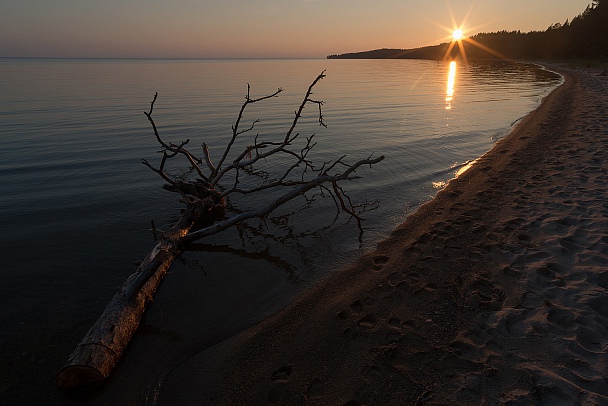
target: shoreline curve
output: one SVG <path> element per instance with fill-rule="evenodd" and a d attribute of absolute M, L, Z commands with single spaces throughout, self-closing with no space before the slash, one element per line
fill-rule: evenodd
<path fill-rule="evenodd" d="M 148 405 L 189 404 L 245 405 L 284 404 L 390 405 L 395 404 L 444 404 L 541 402 L 608 403 L 608 383 L 605 379 L 608 358 L 608 202 L 608 81 L 594 71 L 547 65 L 566 79 L 554 90 L 505 137 L 429 201 L 416 210 L 374 250 L 352 265 L 313 287 L 280 312 L 253 327 L 194 356 L 171 371 L 146 400 Z"/>

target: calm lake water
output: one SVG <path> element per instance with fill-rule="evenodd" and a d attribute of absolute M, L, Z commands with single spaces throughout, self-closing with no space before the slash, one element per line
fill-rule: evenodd
<path fill-rule="evenodd" d="M 316 198 L 313 207 L 304 207 L 304 199 L 279 211 L 262 227 L 258 221 L 207 239 L 173 265 L 127 357 L 140 360 L 151 347 L 163 353 L 153 362 L 133 367 L 127 358 L 116 374 L 131 377 L 106 389 L 120 394 L 121 385 L 141 387 L 141 393 L 178 360 L 226 338 L 284 306 L 307 285 L 324 278 L 383 239 L 416 208 L 431 197 L 461 166 L 485 153 L 562 80 L 558 75 L 533 65 L 496 62 L 455 65 L 444 62 L 405 60 L 36 60 L 0 59 L 0 214 L 3 266 L 0 272 L 0 326 L 0 390 L 12 397 L 30 387 L 40 388 L 22 395 L 32 401 L 47 398 L 56 372 L 125 279 L 155 244 L 149 231 L 151 219 L 160 229 L 172 223 L 179 212 L 178 196 L 162 189 L 162 179 L 140 163 L 142 158 L 159 163 L 158 146 L 144 114 L 155 92 L 159 94 L 153 115 L 164 138 L 175 143 L 190 138 L 192 146 L 207 143 L 216 161 L 228 139 L 249 82 L 253 98 L 285 88 L 281 96 L 249 107 L 244 123 L 260 119 L 255 132 L 264 140 L 283 136 L 309 84 L 325 69 L 328 76 L 315 87 L 314 97 L 323 101 L 325 128 L 318 126 L 316 109 L 309 105 L 298 129 L 303 138 L 314 134 L 318 144 L 309 156 L 318 162 L 346 155 L 350 163 L 373 154 L 387 156 L 380 164 L 357 171 L 363 177 L 344 186 L 355 203 L 378 201 L 374 209 L 364 213 L 366 231 L 360 244 L 356 223 L 343 214 L 337 217 L 333 200 Z M 145 377 L 132 368 L 150 368 Z M 248 197 L 241 205 L 257 204 Z"/>

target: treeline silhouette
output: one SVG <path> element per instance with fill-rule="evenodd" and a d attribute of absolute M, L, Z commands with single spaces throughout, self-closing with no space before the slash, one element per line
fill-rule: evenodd
<path fill-rule="evenodd" d="M 581 59 L 608 60 L 608 0 L 594 0 L 583 12 L 569 21 L 553 24 L 544 31 L 535 31 L 524 33 L 517 31 L 503 31 L 487 33 L 480 33 L 464 40 L 459 44 L 445 43 L 433 46 L 411 49 L 385 49 L 328 56 L 328 58 L 349 59 L 431 59 L 435 60 L 450 59 L 461 59 L 464 55 L 468 60 L 481 59 L 530 59 L 556 60 Z"/>

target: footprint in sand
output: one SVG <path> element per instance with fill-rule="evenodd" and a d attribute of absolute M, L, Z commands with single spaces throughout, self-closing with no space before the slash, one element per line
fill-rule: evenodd
<path fill-rule="evenodd" d="M 503 273 L 507 275 L 518 279 L 523 278 L 524 274 L 524 273 L 510 266 L 505 266 L 502 271 Z"/>
<path fill-rule="evenodd" d="M 502 305 L 506 298 L 506 295 L 504 291 L 498 288 L 491 288 L 491 296 L 489 300 L 482 300 L 481 305 L 484 308 L 495 311 L 502 309 Z"/>
<path fill-rule="evenodd" d="M 388 262 L 389 258 L 388 256 L 381 255 L 374 257 L 374 259 L 373 270 L 378 272 L 382 270 L 385 264 Z"/>
<path fill-rule="evenodd" d="M 290 365 L 285 365 L 274 371 L 273 372 L 271 379 L 271 381 L 275 382 L 280 381 L 287 381 L 292 372 L 292 366 Z"/>
<path fill-rule="evenodd" d="M 359 328 L 365 330 L 370 330 L 376 327 L 378 320 L 375 314 L 371 313 L 365 316 L 359 320 L 357 324 L 358 324 Z"/>
<path fill-rule="evenodd" d="M 278 369 L 273 372 L 271 378 L 271 386 L 270 390 L 268 394 L 268 400 L 270 404 L 278 404 L 283 401 L 286 396 L 288 392 L 287 387 L 288 380 L 292 372 L 292 365 L 284 365 Z"/>
<path fill-rule="evenodd" d="M 485 275 L 480 275 L 474 279 L 466 289 L 468 292 L 466 296 L 469 303 L 474 306 L 477 305 L 480 309 L 495 311 L 502 309 L 502 305 L 506 298 L 506 294 L 503 290 L 496 286 L 496 284 L 487 279 Z"/>
<path fill-rule="evenodd" d="M 389 286 L 394 287 L 398 285 L 400 283 L 405 281 L 405 277 L 403 274 L 403 272 L 399 271 L 400 272 L 395 272 L 389 275 L 386 280 Z"/>
<path fill-rule="evenodd" d="M 342 311 L 337 312 L 336 316 L 341 320 L 345 320 L 349 318 L 350 316 L 350 312 L 344 310 Z"/>
<path fill-rule="evenodd" d="M 565 272 L 562 267 L 558 264 L 554 263 L 548 263 L 538 268 L 536 271 L 537 274 L 551 281 L 549 282 L 555 286 L 565 286 L 565 282 L 563 276 L 560 274 Z"/>
<path fill-rule="evenodd" d="M 522 338 L 527 337 L 533 334 L 533 328 L 530 324 L 528 318 L 528 313 L 531 312 L 523 309 L 512 309 L 501 314 L 496 324 L 496 331 L 501 337 Z"/>

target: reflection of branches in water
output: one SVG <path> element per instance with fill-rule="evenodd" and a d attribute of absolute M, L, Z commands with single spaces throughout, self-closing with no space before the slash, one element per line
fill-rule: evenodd
<path fill-rule="evenodd" d="M 297 268 L 278 256 L 272 255 L 270 252 L 270 247 L 266 246 L 262 251 L 251 252 L 244 249 L 233 248 L 228 245 L 223 245 L 200 243 L 192 243 L 188 245 L 188 251 L 194 251 L 216 253 L 225 253 L 234 255 L 245 259 L 264 260 L 286 271 L 287 277 L 292 284 L 297 284 L 303 281 L 298 275 Z M 199 267 L 204 270 L 203 266 L 199 265 L 198 261 L 192 261 L 184 260 L 184 263 L 192 262 L 197 267 Z"/>
<path fill-rule="evenodd" d="M 192 243 L 187 244 L 187 251 L 194 251 L 231 254 L 241 258 L 263 260 L 285 271 L 288 280 L 295 285 L 303 281 L 298 274 L 298 268 L 303 265 L 309 267 L 313 266 L 313 261 L 306 257 L 307 248 L 302 240 L 311 237 L 318 237 L 335 226 L 340 214 L 339 208 L 336 204 L 336 211 L 331 222 L 317 221 L 311 223 L 319 226 L 318 228 L 296 231 L 297 225 L 290 224 L 290 216 L 292 221 L 295 215 L 305 216 L 304 212 L 314 207 L 315 202 L 326 197 L 327 192 L 319 189 L 315 194 L 301 196 L 305 199 L 303 203 L 280 215 L 264 217 L 258 221 L 251 220 L 240 223 L 234 227 L 238 235 L 238 239 L 243 247 L 260 247 L 255 251 L 251 251 L 241 248 L 235 248 L 233 243 L 226 244 Z M 276 245 L 292 247 L 298 255 L 297 261 L 300 266 L 295 265 L 289 261 L 289 255 L 274 255 L 270 253 L 272 245 Z M 190 259 L 180 256 L 180 262 L 187 266 L 201 269 L 206 276 L 205 266 L 198 259 Z M 227 213 L 238 214 L 244 211 L 229 203 L 227 207 Z M 167 222 L 177 221 L 175 217 Z"/>
<path fill-rule="evenodd" d="M 177 259 L 178 263 L 179 262 L 187 268 L 195 268 L 200 269 L 205 277 L 208 276 L 207 272 L 205 268 L 198 259 L 189 259 L 185 258 L 182 254 Z"/>
<path fill-rule="evenodd" d="M 189 140 L 176 144 L 163 140 L 152 117 L 157 94 L 151 102 L 149 111 L 145 113 L 162 148 L 163 156 L 157 168 L 145 160 L 141 161 L 167 182 L 166 189 L 180 194 L 182 202 L 186 204 L 183 215 L 191 211 L 195 221 L 187 235 L 178 237 L 181 246 L 234 227 L 238 236 L 228 240 L 229 247 L 241 242 L 245 246 L 253 242 L 264 247 L 262 253 L 280 244 L 294 250 L 298 264 L 313 265 L 306 259 L 308 247 L 304 239 L 324 235 L 337 223 L 340 212 L 345 212 L 358 223 L 360 245 L 363 231 L 361 214 L 375 204 L 355 205 L 342 186 L 344 181 L 360 179 L 356 169 L 380 162 L 384 157 L 372 158 L 373 154 L 351 165 L 345 161 L 346 156 L 315 163 L 309 155 L 316 145 L 315 134 L 303 139 L 295 130 L 306 106 L 312 104 L 318 108 L 318 123 L 323 127 L 322 101 L 311 98 L 313 88 L 325 75 L 323 71 L 309 87 L 285 135 L 276 140 L 263 140 L 259 134 L 253 135 L 258 119 L 245 128 L 241 126 L 246 106 L 277 97 L 283 90 L 258 98 L 251 97 L 249 84 L 246 97 L 232 130 L 232 135 L 219 160 L 214 163 L 207 145 L 203 144 L 203 157 L 197 157 L 186 148 Z M 335 206 L 335 215 L 329 210 L 308 211 L 320 198 L 331 196 Z M 161 238 L 166 235 L 152 224 L 153 235 Z M 287 252 L 281 257 L 284 263 L 292 256 Z M 169 160 L 177 173 L 168 172 Z M 279 206 L 283 207 L 281 213 L 273 213 Z M 285 270 L 292 273 L 293 265 L 289 265 Z M 246 145 L 239 154 L 237 149 Z"/>
<path fill-rule="evenodd" d="M 331 189 L 321 188 L 312 194 L 302 196 L 303 200 L 300 205 L 293 207 L 289 211 L 279 215 L 265 217 L 257 221 L 251 220 L 240 223 L 234 226 L 242 247 L 260 247 L 255 251 L 251 251 L 241 248 L 235 248 L 234 243 L 222 244 L 205 244 L 191 243 L 186 246 L 188 250 L 207 252 L 232 254 L 238 257 L 251 259 L 264 260 L 284 270 L 289 281 L 295 284 L 301 282 L 298 270 L 303 267 L 312 267 L 315 263 L 306 255 L 309 249 L 303 241 L 308 238 L 319 238 L 335 227 L 339 219 L 340 207 L 336 201 L 336 210 L 331 220 L 316 221 L 306 223 L 317 227 L 298 230 L 298 223 L 293 224 L 295 218 L 308 216 L 306 211 L 313 208 L 329 194 L 331 195 Z M 290 247 L 298 256 L 293 260 L 293 255 L 274 255 L 270 253 L 272 247 L 277 245 L 281 247 Z M 370 202 L 366 201 L 362 204 L 352 206 L 361 213 L 377 209 L 379 204 L 377 200 Z M 182 263 L 187 265 L 205 270 L 198 260 L 187 259 L 181 256 Z M 234 205 L 228 204 L 227 211 L 238 215 L 242 211 Z M 321 211 L 326 214 L 331 214 L 331 210 Z M 351 222 L 351 217 L 345 221 L 346 225 Z M 295 259 L 298 265 L 294 264 Z"/>
<path fill-rule="evenodd" d="M 296 231 L 297 224 L 293 225 L 289 222 L 307 210 L 312 208 L 316 200 L 325 197 L 325 193 L 320 189 L 316 193 L 302 197 L 304 198 L 304 203 L 283 214 L 274 216 L 268 216 L 260 219 L 255 226 L 253 221 L 242 223 L 236 226 L 239 231 L 239 235 L 243 244 L 247 241 L 251 241 L 253 237 L 260 237 L 282 243 L 285 243 L 312 236 L 319 236 L 325 231 L 331 229 L 336 223 L 339 217 L 340 212 L 337 210 L 331 221 L 327 222 L 323 221 L 313 223 L 321 227 L 300 231 Z M 233 206 L 229 206 L 229 211 L 239 214 L 241 210 Z M 285 231 L 282 236 L 276 233 L 277 229 Z"/>
<path fill-rule="evenodd" d="M 254 225 L 247 222 L 241 223 L 236 227 L 243 246 L 251 246 L 255 240 L 266 240 L 267 244 L 274 243 L 283 247 L 290 246 L 299 254 L 298 264 L 310 267 L 314 266 L 314 260 L 307 258 L 308 248 L 303 242 L 306 238 L 319 238 L 337 225 L 340 212 L 338 206 L 332 221 L 317 221 L 310 223 L 318 227 L 304 230 L 297 230 L 297 224 L 291 223 L 300 216 L 306 216 L 306 211 L 314 207 L 317 200 L 322 200 L 326 195 L 322 189 L 309 196 L 304 196 L 305 200 L 304 204 L 280 215 L 268 217 Z M 353 206 L 362 213 L 366 211 L 378 209 L 378 200 Z M 299 266 L 290 264 L 285 256 L 273 256 L 286 266 L 285 270 L 290 275 L 298 270 Z M 271 247 L 265 244 L 263 254 L 268 253 Z M 350 217 L 345 223 L 351 222 Z M 281 229 L 281 233 L 276 232 Z M 277 262 L 273 264 L 279 266 Z"/>
<path fill-rule="evenodd" d="M 250 252 L 228 246 L 205 244 L 205 251 L 215 252 L 214 246 L 220 252 L 232 253 L 238 256 L 250 258 L 264 259 L 285 270 L 290 281 L 296 283 L 302 281 L 296 274 L 299 268 L 313 266 L 313 261 L 306 256 L 308 249 L 303 240 L 310 237 L 319 237 L 336 224 L 340 212 L 337 210 L 331 221 L 318 221 L 311 223 L 319 227 L 303 230 L 297 230 L 297 224 L 290 224 L 297 214 L 303 216 L 306 210 L 312 208 L 316 200 L 322 199 L 325 195 L 322 191 L 318 191 L 310 196 L 303 196 L 305 199 L 304 204 L 294 208 L 290 211 L 277 216 L 265 217 L 256 222 L 252 220 L 240 223 L 235 226 L 240 241 L 243 247 L 256 245 L 255 242 L 262 242 L 263 248 L 256 252 Z M 270 251 L 273 246 L 290 247 L 297 255 L 296 260 L 298 265 L 293 264 L 292 255 L 271 255 Z M 228 210 L 237 214 L 241 211 L 234 206 Z M 247 253 L 246 257 L 243 253 Z"/>
<path fill-rule="evenodd" d="M 256 235 L 267 237 L 279 242 L 285 242 L 285 239 L 295 239 L 321 235 L 324 232 L 334 227 L 338 220 L 341 209 L 340 204 L 330 189 L 322 186 L 315 193 L 308 195 L 303 195 L 304 202 L 290 211 L 279 215 L 269 216 L 259 219 L 257 228 L 245 222 L 243 224 L 244 228 L 239 229 L 239 234 L 243 243 L 245 242 L 242 233 L 243 230 L 251 230 Z M 295 232 L 296 225 L 291 225 L 289 220 L 297 219 L 299 214 L 303 216 L 305 211 L 314 207 L 317 200 L 323 200 L 327 195 L 331 196 L 334 202 L 336 210 L 334 215 L 331 221 L 320 221 L 313 223 L 321 227 Z M 356 205 L 352 203 L 352 208 L 359 214 L 377 209 L 379 205 L 379 201 L 377 200 L 370 202 L 366 199 L 364 203 Z M 228 203 L 227 210 L 235 214 L 239 214 L 243 211 L 234 205 Z M 282 237 L 278 235 L 271 235 L 273 225 L 275 229 L 286 230 L 286 235 Z M 329 213 L 329 211 L 316 211 L 315 216 L 320 212 Z M 340 192 L 350 200 L 344 191 Z M 350 222 L 352 218 L 349 218 L 346 223 Z"/>
<path fill-rule="evenodd" d="M 244 112 L 249 105 L 277 97 L 282 90 L 257 98 L 251 97 L 249 86 L 229 139 L 218 160 L 213 160 L 208 145 L 202 144 L 202 158 L 187 149 L 190 139 L 176 143 L 163 139 L 152 115 L 158 94 L 151 100 L 149 111 L 144 112 L 161 147 L 162 158 L 155 166 L 145 159 L 141 162 L 164 180 L 164 188 L 178 194 L 185 207 L 175 224 L 165 231 L 157 229 L 152 221 L 152 231 L 158 242 L 134 273 L 128 278 L 70 357 L 66 365 L 57 376 L 58 385 L 62 389 L 84 386 L 91 387 L 101 385 L 108 376 L 128 344 L 149 302 L 153 297 L 172 262 L 182 253 L 188 244 L 221 232 L 257 217 L 263 221 L 279 207 L 321 188 L 326 191 L 332 190 L 342 210 L 357 220 L 360 236 L 363 232 L 360 218 L 340 185 L 348 181 L 359 179 L 357 169 L 381 162 L 385 156 L 372 158 L 374 154 L 349 164 L 343 155 L 337 159 L 315 163 L 309 155 L 315 146 L 314 134 L 303 139 L 296 130 L 306 107 L 311 104 L 318 108 L 318 124 L 325 127 L 321 107 L 324 102 L 312 98 L 314 86 L 326 75 L 322 72 L 309 87 L 284 136 L 266 140 L 251 136 L 258 120 L 243 129 Z M 251 208 L 226 218 L 225 202 L 234 197 L 242 200 Z M 269 247 L 261 255 L 276 262 L 277 258 L 269 254 Z M 283 264 L 292 278 L 296 275 L 291 266 Z M 279 165 L 280 175 L 269 178 Z M 250 255 L 249 253 L 231 248 L 231 252 Z"/>
<path fill-rule="evenodd" d="M 353 205 L 353 209 L 357 209 L 358 214 L 361 214 L 365 212 L 372 211 L 373 211 L 379 208 L 380 204 L 379 200 L 375 200 L 371 202 L 369 202 L 365 197 L 365 202 L 361 204 L 359 204 Z"/>
<path fill-rule="evenodd" d="M 253 207 L 234 216 L 225 218 L 202 227 L 189 225 L 185 235 L 176 237 L 181 244 L 195 241 L 223 231 L 251 218 L 265 218 L 278 207 L 314 190 L 323 189 L 331 194 L 340 209 L 357 220 L 360 241 L 363 232 L 362 221 L 342 187 L 343 182 L 361 178 L 356 173 L 360 167 L 373 165 L 382 161 L 384 156 L 373 158 L 373 153 L 366 158 L 350 164 L 345 161 L 346 155 L 330 160 L 315 163 L 309 155 L 316 145 L 315 134 L 303 139 L 296 130 L 305 107 L 311 104 L 318 108 L 318 124 L 325 128 L 322 111 L 323 101 L 311 98 L 315 85 L 326 76 L 324 70 L 309 87 L 285 135 L 275 140 L 259 140 L 259 134 L 253 137 L 253 144 L 248 143 L 258 120 L 254 120 L 249 127 L 243 128 L 244 113 L 249 105 L 277 97 L 283 91 L 280 87 L 276 92 L 257 98 L 251 97 L 249 84 L 247 88 L 247 95 L 232 129 L 232 135 L 219 160 L 214 165 L 207 145 L 202 143 L 203 157 L 199 158 L 187 149 L 188 139 L 177 144 L 163 139 L 152 116 L 158 94 L 154 95 L 149 111 L 144 112 L 150 123 L 163 155 L 159 165 L 155 166 L 143 158 L 142 163 L 160 176 L 168 184 L 167 189 L 179 193 L 188 210 L 187 220 L 196 222 L 203 217 L 214 217 L 208 213 L 223 211 L 226 200 L 238 195 L 252 201 Z M 167 167 L 169 161 L 178 166 L 186 161 L 193 170 L 194 178 L 184 181 L 181 177 L 176 178 Z M 271 178 L 261 167 L 270 161 L 274 162 L 269 167 L 282 166 L 281 170 Z M 239 155 L 236 149 L 247 145 Z M 163 231 L 153 228 L 154 232 L 161 235 Z"/>

